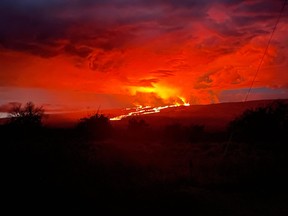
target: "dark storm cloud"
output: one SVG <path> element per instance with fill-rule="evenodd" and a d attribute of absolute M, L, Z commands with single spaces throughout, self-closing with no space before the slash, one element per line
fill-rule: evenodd
<path fill-rule="evenodd" d="M 75 55 L 80 57 L 85 58 L 94 50 L 88 47 L 82 46 L 84 47 L 77 47 L 71 44 L 67 44 L 69 45 L 66 45 L 64 49 L 66 52 L 72 54 L 70 55 Z"/>
<path fill-rule="evenodd" d="M 0 44 L 5 48 L 29 53 L 43 57 L 48 57 L 55 56 L 61 53 L 67 53 L 85 58 L 91 53 L 93 48 L 99 48 L 105 50 L 111 50 L 115 48 L 121 48 L 138 37 L 144 37 L 142 32 L 148 32 L 153 31 L 162 34 L 180 31 L 188 27 L 191 21 L 200 21 L 220 34 L 235 37 L 239 37 L 248 32 L 238 28 L 248 26 L 252 23 L 259 22 L 265 20 L 273 20 L 276 14 L 279 10 L 280 0 L 274 1 L 267 0 L 255 1 L 255 3 L 238 0 L 220 0 L 216 1 L 208 0 L 124 0 L 75 0 L 71 1 L 67 0 L 2 0 L 0 3 Z M 214 5 L 223 5 L 229 11 L 234 7 L 230 23 L 215 23 L 211 20 L 207 19 L 207 12 L 209 8 L 213 8 Z M 55 42 L 61 40 L 67 41 L 63 44 Z M 145 22 L 150 24 L 142 25 Z M 154 22 L 153 26 L 150 22 Z"/>
<path fill-rule="evenodd" d="M 53 16 L 55 6 L 51 7 L 51 3 L 49 4 L 45 1 L 39 1 L 38 3 L 35 1 L 4 1 L 6 0 L 0 2 L 0 43 L 5 48 L 20 51 L 24 51 L 44 57 L 50 57 L 55 55 L 59 52 L 52 51 L 50 50 L 58 48 L 58 44 L 54 41 L 65 37 L 65 30 L 69 25 L 67 22 L 59 20 Z M 52 3 L 56 3 L 56 1 L 52 1 Z M 43 47 L 44 44 L 47 47 Z"/>
<path fill-rule="evenodd" d="M 282 0 L 277 0 L 273 1 L 269 0 L 262 0 L 260 1 L 253 1 L 241 4 L 232 12 L 234 12 L 233 21 L 238 25 L 250 25 L 254 23 L 261 22 L 272 21 L 274 25 L 276 20 L 283 5 L 284 1 Z M 281 15 L 281 19 L 284 20 L 288 18 L 287 7 L 286 9 Z"/>
<path fill-rule="evenodd" d="M 273 15 L 278 14 L 280 9 L 279 6 L 285 2 L 282 0 L 272 0 L 274 1 L 268 0 L 261 0 L 259 1 L 248 1 L 243 4 L 239 5 L 239 7 L 235 11 L 238 13 L 249 13 L 256 14 L 254 13 L 261 14 L 270 14 L 268 15 L 275 14 Z"/>
<path fill-rule="evenodd" d="M 0 43 L 5 48 L 20 51 L 25 51 L 24 46 L 28 47 L 27 52 L 44 57 L 49 57 L 60 53 L 51 53 L 50 49 L 56 48 L 60 50 L 85 57 L 88 51 L 78 51 L 70 48 L 76 45 L 91 46 L 95 48 L 110 49 L 122 46 L 132 35 L 128 33 L 136 30 L 132 27 L 125 27 L 125 25 L 149 19 L 151 15 L 154 18 L 149 11 L 143 11 L 139 13 L 134 13 L 124 8 L 114 8 L 118 5 L 130 5 L 130 1 L 90 1 L 86 0 L 82 1 L 74 0 L 76 1 L 49 1 L 23 0 L 9 1 L 5 0 L 0 2 Z M 58 40 L 65 40 L 73 44 L 69 47 L 54 42 Z M 45 50 L 41 45 L 43 44 L 49 45 L 46 55 Z M 138 2 L 139 1 L 134 1 L 134 5 Z M 121 28 L 122 25 L 126 28 Z"/>

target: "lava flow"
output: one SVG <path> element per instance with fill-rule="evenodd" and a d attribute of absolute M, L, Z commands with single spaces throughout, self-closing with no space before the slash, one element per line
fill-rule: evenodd
<path fill-rule="evenodd" d="M 126 110 L 134 110 L 132 111 L 131 111 L 127 114 L 120 115 L 109 119 L 112 121 L 115 121 L 120 120 L 127 117 L 134 116 L 145 115 L 149 114 L 158 113 L 162 110 L 164 109 L 176 107 L 185 106 L 190 106 L 189 102 L 184 102 L 184 100 L 182 100 L 183 102 L 182 104 L 176 103 L 176 104 L 161 106 L 157 107 L 147 106 L 140 106 L 142 105 L 135 107 L 137 108 L 126 108 Z"/>

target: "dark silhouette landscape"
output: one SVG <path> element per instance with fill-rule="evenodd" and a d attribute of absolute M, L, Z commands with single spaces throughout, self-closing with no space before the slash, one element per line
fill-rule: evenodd
<path fill-rule="evenodd" d="M 205 215 L 287 215 L 288 211 L 287 200 L 288 142 L 288 100 L 273 100 L 271 101 L 254 101 L 242 103 L 220 104 L 202 106 L 180 107 L 168 109 L 158 114 L 132 117 L 115 122 L 109 120 L 108 114 L 98 112 L 84 117 L 73 123 L 64 124 L 55 120 L 45 124 L 52 116 L 46 118 L 44 109 L 31 103 L 14 107 L 10 111 L 10 118 L 3 122 L 0 128 L 4 169 L 3 175 L 5 192 L 5 202 L 18 206 L 22 205 L 31 210 L 36 206 L 51 209 L 62 207 L 70 209 L 79 208 L 92 209 L 96 212 L 136 214 L 152 214 L 159 210 L 162 214 L 171 213 L 176 214 Z"/>

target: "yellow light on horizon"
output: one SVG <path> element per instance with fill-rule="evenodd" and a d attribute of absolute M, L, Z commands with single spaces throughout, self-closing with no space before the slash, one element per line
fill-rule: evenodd
<path fill-rule="evenodd" d="M 151 87 L 136 86 L 130 87 L 129 88 L 129 89 L 132 95 L 136 95 L 137 92 L 144 93 L 154 93 L 158 95 L 160 97 L 165 100 L 170 99 L 168 98 L 178 97 L 179 93 L 179 92 L 177 89 L 161 85 L 157 84 L 155 84 Z"/>

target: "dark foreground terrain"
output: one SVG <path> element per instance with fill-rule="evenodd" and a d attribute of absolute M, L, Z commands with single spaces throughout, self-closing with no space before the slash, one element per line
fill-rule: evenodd
<path fill-rule="evenodd" d="M 82 211 L 88 210 L 100 215 L 113 213 L 131 215 L 164 214 L 171 213 L 175 215 L 288 215 L 287 177 L 288 165 L 288 149 L 287 144 L 288 124 L 288 103 L 277 102 L 267 106 L 246 111 L 220 131 L 206 130 L 205 125 L 193 124 L 183 126 L 180 122 L 156 127 L 141 118 L 132 118 L 120 126 L 111 125 L 108 118 L 98 114 L 81 120 L 74 128 L 60 128 L 29 124 L 25 121 L 8 123 L 0 126 L 1 144 L 1 156 L 4 160 L 2 174 L 3 199 L 2 203 L 11 213 L 16 210 L 25 211 L 34 211 L 40 208 L 40 214 L 49 210 Z"/>

